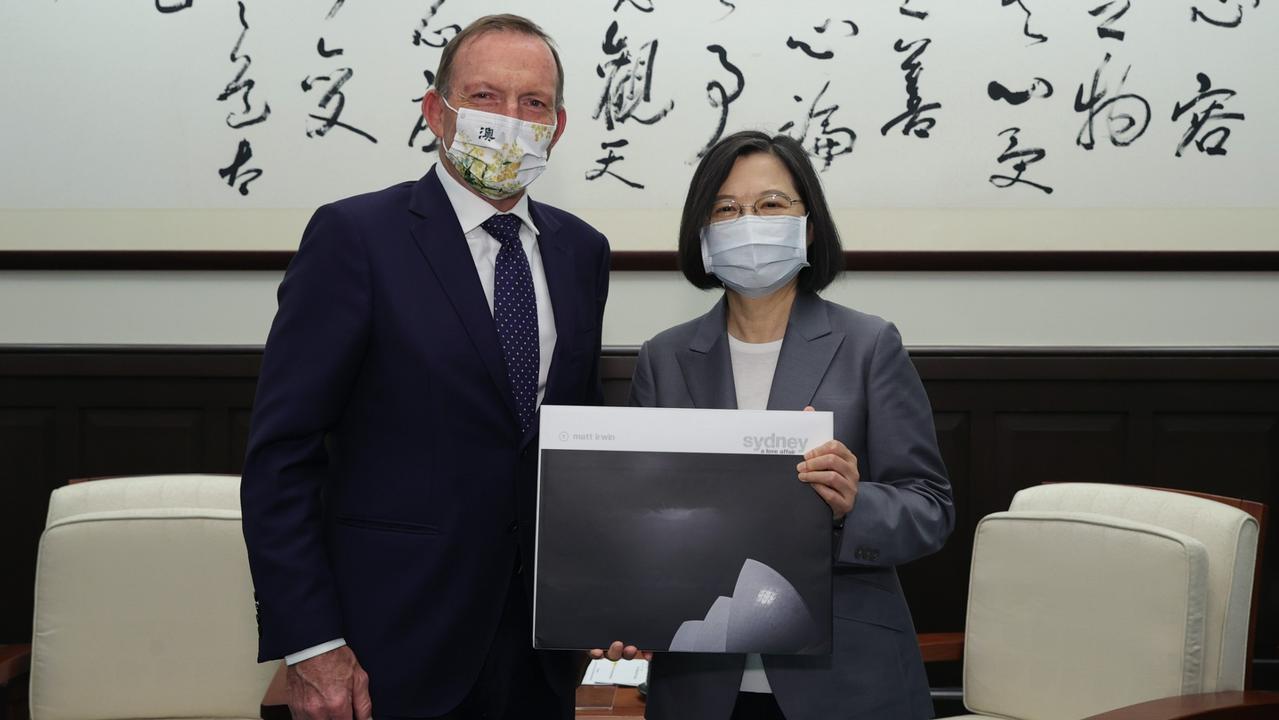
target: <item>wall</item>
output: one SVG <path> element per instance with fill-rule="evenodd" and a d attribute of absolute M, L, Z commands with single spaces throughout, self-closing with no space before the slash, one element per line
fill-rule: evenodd
<path fill-rule="evenodd" d="M 981 346 L 1240 347 L 1279 346 L 1279 273 L 1047 272 L 1025 273 L 951 272 L 849 272 L 826 293 L 830 299 L 895 320 L 909 346 Z M 150 344 L 259 345 L 264 341 L 275 306 L 274 293 L 281 274 L 274 272 L 8 272 L 0 272 L 0 344 Z M 604 336 L 605 345 L 637 345 L 660 330 L 703 312 L 717 296 L 690 288 L 676 272 L 615 272 Z"/>

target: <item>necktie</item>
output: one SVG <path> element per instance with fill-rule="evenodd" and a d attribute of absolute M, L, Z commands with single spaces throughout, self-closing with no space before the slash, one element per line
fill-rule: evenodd
<path fill-rule="evenodd" d="M 539 341 L 535 293 L 529 263 L 519 238 L 521 220 L 516 216 L 508 214 L 497 214 L 482 223 L 481 227 L 501 244 L 495 261 L 494 316 L 498 337 L 506 362 L 509 380 L 514 394 L 521 430 L 528 431 L 534 414 L 539 374 Z"/>

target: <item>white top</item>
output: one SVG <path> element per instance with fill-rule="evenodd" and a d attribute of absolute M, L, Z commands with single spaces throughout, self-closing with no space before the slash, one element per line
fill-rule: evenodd
<path fill-rule="evenodd" d="M 469 247 L 491 314 L 494 308 L 495 260 L 501 244 L 480 226 L 488 218 L 499 213 L 488 203 L 463 185 L 437 164 L 436 174 L 456 215 Z M 508 213 L 521 218 L 520 241 L 529 262 L 536 297 L 539 340 L 539 365 L 537 405 L 543 400 L 552 356 L 557 338 L 553 312 L 537 239 L 539 233 L 530 214 L 528 196 L 526 192 Z M 285 656 L 286 664 L 291 665 L 346 645 L 342 637 Z"/>
<path fill-rule="evenodd" d="M 783 340 L 763 343 L 747 343 L 728 334 L 729 349 L 738 409 L 761 410 L 766 408 Z M 740 688 L 742 692 L 772 693 L 760 654 L 748 654 Z"/>

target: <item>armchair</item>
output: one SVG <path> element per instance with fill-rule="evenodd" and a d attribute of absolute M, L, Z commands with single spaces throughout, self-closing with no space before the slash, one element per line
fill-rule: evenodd
<path fill-rule="evenodd" d="M 920 647 L 926 661 L 963 659 L 965 718 L 1070 719 L 1279 717 L 1279 693 L 1245 692 L 1250 653 L 1251 621 L 1255 616 L 1255 578 L 1265 506 L 1128 486 L 1067 483 L 1038 486 L 1018 492 L 1009 511 L 989 515 L 979 523 L 974 543 L 966 633 L 920 635 Z"/>
<path fill-rule="evenodd" d="M 53 491 L 45 530 L 40 540 L 35 593 L 34 635 L 30 660 L 30 709 L 33 720 L 74 717 L 83 720 L 122 718 L 258 718 L 260 700 L 274 667 L 257 664 L 252 589 L 240 525 L 238 477 L 185 475 L 106 479 L 70 485 Z"/>

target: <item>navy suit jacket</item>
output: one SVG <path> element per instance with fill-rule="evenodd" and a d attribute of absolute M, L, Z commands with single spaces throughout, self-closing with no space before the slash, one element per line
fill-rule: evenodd
<path fill-rule="evenodd" d="M 241 490 L 244 529 L 258 606 L 261 662 L 344 637 L 370 676 L 373 703 L 379 715 L 426 716 L 446 713 L 462 700 L 481 670 L 519 557 L 531 571 L 536 487 L 536 427 L 521 434 L 495 325 L 462 230 L 434 169 L 421 179 L 323 206 L 314 214 L 278 291 L 279 304 L 263 357 Z M 598 372 L 602 318 L 608 286 L 609 250 L 604 236 L 571 214 L 531 201 L 557 335 L 543 403 L 591 404 L 603 401 Z M 567 657 L 542 654 L 554 687 L 569 693 L 577 683 Z M 531 599 L 531 572 L 521 573 Z"/>
<path fill-rule="evenodd" d="M 825 720 L 829 718 L 912 720 L 932 717 L 928 685 L 911 618 L 893 567 L 939 550 L 954 526 L 952 492 L 938 448 L 929 399 L 892 323 L 825 301 L 811 293 L 799 293 L 792 308 L 767 402 L 769 410 L 801 410 L 808 405 L 834 414 L 834 435 L 858 457 L 859 492 L 842 530 L 833 531 L 833 650 L 830 656 L 763 656 L 765 670 L 778 704 L 789 720 Z M 642 347 L 631 387 L 631 404 L 664 407 L 736 408 L 736 393 L 726 331 L 726 304 L 723 298 L 708 314 L 659 334 Z M 744 670 L 744 655 L 658 653 L 650 667 L 647 717 L 652 720 L 683 717 L 719 720 L 729 719 Z"/>

